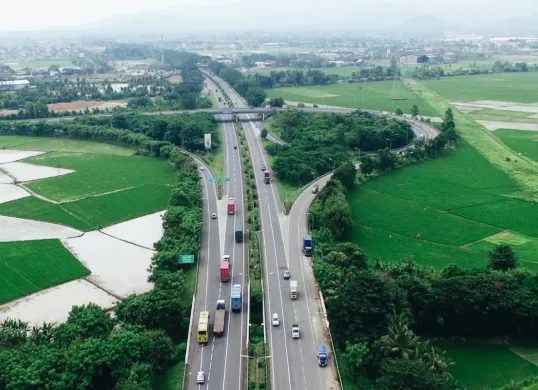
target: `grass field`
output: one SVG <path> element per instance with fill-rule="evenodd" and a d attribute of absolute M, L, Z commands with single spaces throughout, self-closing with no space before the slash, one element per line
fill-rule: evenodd
<path fill-rule="evenodd" d="M 84 231 L 88 231 L 107 226 L 148 214 L 162 210 L 167 208 L 170 194 L 172 187 L 163 185 L 145 184 L 133 188 L 101 196 L 92 197 L 76 201 L 59 204 L 55 204 L 33 197 L 29 197 L 6 203 L 0 204 L 0 215 L 31 219 L 65 225 Z"/>
<path fill-rule="evenodd" d="M 393 92 L 393 81 L 384 81 L 382 82 L 350 83 L 337 84 L 326 86 L 319 86 L 292 88 L 278 88 L 266 90 L 268 97 L 278 97 L 282 96 L 285 100 L 298 102 L 345 107 L 369 109 L 379 111 L 389 111 L 394 112 L 397 108 L 401 108 L 405 113 L 410 113 L 411 108 L 414 104 L 418 105 L 421 114 L 427 116 L 436 116 L 437 112 L 433 110 L 425 100 L 413 93 L 401 82 L 399 89 L 399 95 L 403 100 L 392 100 Z"/>
<path fill-rule="evenodd" d="M 513 150 L 537 162 L 538 162 L 538 133 L 530 131 L 503 129 L 499 129 L 494 132 L 495 135 L 501 139 L 503 143 Z"/>
<path fill-rule="evenodd" d="M 38 60 L 30 61 L 23 60 L 5 64 L 10 66 L 15 70 L 27 68 L 36 69 L 47 69 L 51 66 L 54 65 L 59 67 L 72 66 L 72 61 L 67 59 L 46 59 L 42 60 Z"/>
<path fill-rule="evenodd" d="M 519 356 L 506 347 L 501 345 L 481 344 L 442 341 L 434 343 L 441 348 L 447 351 L 446 356 L 456 364 L 448 369 L 452 376 L 471 390 L 482 390 L 485 388 L 496 388 L 507 384 L 511 381 L 519 381 L 533 375 L 538 375 L 538 367 Z"/>
<path fill-rule="evenodd" d="M 175 183 L 176 175 L 174 167 L 166 161 L 137 156 L 122 156 L 64 152 L 55 152 L 26 159 L 25 162 L 52 167 L 67 168 L 77 171 L 70 174 L 36 181 L 27 184 L 28 188 L 37 193 L 55 201 L 63 201 L 104 194 L 114 191 L 135 187 L 141 184 L 171 185 Z"/>
<path fill-rule="evenodd" d="M 41 240 L 39 241 L 31 241 L 0 243 L 0 291 L 0 304 L 11 300 L 64 282 L 79 278 L 90 272 L 66 250 L 58 240 Z"/>
<path fill-rule="evenodd" d="M 535 86 L 538 84 L 538 72 L 527 72 L 525 73 L 504 73 L 470 76 L 466 76 L 446 77 L 439 80 L 432 80 L 421 82 L 428 88 L 437 93 L 447 100 L 454 101 L 492 100 L 505 101 L 510 101 L 524 103 L 538 103 L 538 97 Z"/>
<path fill-rule="evenodd" d="M 532 117 L 536 114 L 529 112 L 521 112 L 504 110 L 490 109 L 482 109 L 470 112 L 466 115 L 475 120 L 486 120 L 503 122 L 524 123 L 538 124 L 538 117 Z"/>
<path fill-rule="evenodd" d="M 180 361 L 162 375 L 156 378 L 152 387 L 156 390 L 182 390 L 183 386 L 183 378 L 185 365 L 184 361 Z"/>
<path fill-rule="evenodd" d="M 39 151 L 63 151 L 87 153 L 110 154 L 127 156 L 135 153 L 135 150 L 119 146 L 108 144 L 82 140 L 63 138 L 41 137 L 15 136 L 4 136 L 0 135 L 0 149 L 4 148 L 11 149 Z"/>

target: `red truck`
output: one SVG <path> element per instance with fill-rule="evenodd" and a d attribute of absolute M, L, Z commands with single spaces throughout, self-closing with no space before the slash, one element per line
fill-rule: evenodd
<path fill-rule="evenodd" d="M 229 198 L 228 203 L 227 210 L 229 215 L 233 215 L 235 212 L 235 205 L 234 200 L 233 198 Z"/>
<path fill-rule="evenodd" d="M 264 182 L 265 184 L 269 184 L 270 182 L 270 174 L 269 170 L 266 169 L 264 172 Z"/>
<path fill-rule="evenodd" d="M 226 282 L 229 281 L 229 271 L 230 263 L 226 261 L 222 261 L 220 267 L 220 272 L 221 280 L 222 282 Z"/>

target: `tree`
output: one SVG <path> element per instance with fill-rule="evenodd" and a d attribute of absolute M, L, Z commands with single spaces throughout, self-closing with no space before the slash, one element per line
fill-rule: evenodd
<path fill-rule="evenodd" d="M 284 99 L 281 97 L 274 97 L 276 98 L 271 98 L 268 103 L 271 107 L 278 107 L 282 108 L 285 103 Z"/>
<path fill-rule="evenodd" d="M 267 139 L 268 134 L 268 130 L 265 128 L 263 128 L 261 132 L 261 137 L 265 139 L 266 137 Z"/>
<path fill-rule="evenodd" d="M 356 169 L 354 164 L 350 161 L 345 161 L 339 168 L 334 171 L 333 177 L 335 180 L 339 180 L 343 185 L 346 189 L 352 189 L 355 187 L 356 175 Z"/>
<path fill-rule="evenodd" d="M 412 106 L 411 113 L 412 117 L 417 117 L 419 114 L 419 109 L 417 105 L 416 104 Z"/>
<path fill-rule="evenodd" d="M 395 114 L 399 116 L 403 115 L 403 113 L 402 109 L 398 107 L 395 111 Z"/>
<path fill-rule="evenodd" d="M 376 382 L 375 386 L 376 390 L 391 390 L 395 389 L 402 390 L 442 390 L 455 389 L 456 387 L 446 374 L 439 374 L 433 371 L 421 360 L 407 359 L 388 359 L 382 362 L 382 375 Z"/>
<path fill-rule="evenodd" d="M 258 88 L 249 88 L 249 89 L 245 97 L 250 106 L 258 107 L 261 106 L 264 102 L 266 98 L 266 94 L 262 89 Z"/>
<path fill-rule="evenodd" d="M 114 390 L 151 390 L 152 388 L 151 381 L 153 377 L 152 368 L 149 364 L 144 364 L 136 363 L 131 367 L 130 372 L 128 377 L 118 382 Z"/>
<path fill-rule="evenodd" d="M 393 358 L 398 358 L 409 359 L 412 355 L 418 343 L 418 338 L 409 327 L 409 322 L 407 316 L 403 313 L 397 314 L 394 312 L 388 316 L 389 325 L 387 329 L 388 333 L 380 338 L 380 342 L 381 350 L 386 357 Z"/>
<path fill-rule="evenodd" d="M 103 339 L 109 336 L 116 323 L 105 310 L 95 304 L 91 303 L 87 305 L 74 306 L 68 316 L 67 322 L 59 326 L 55 332 L 55 342 L 64 345 L 68 345 L 76 340 L 92 338 L 95 339 Z"/>
<path fill-rule="evenodd" d="M 352 344 L 347 341 L 345 351 L 342 356 L 345 363 L 345 367 L 351 371 L 350 374 L 355 375 L 360 375 L 363 369 L 365 364 L 368 362 L 370 353 L 368 347 L 366 343 L 358 343 Z"/>
<path fill-rule="evenodd" d="M 366 155 L 366 156 L 361 157 L 360 162 L 361 160 L 360 168 L 361 172 L 366 176 L 367 176 L 372 173 L 376 165 L 374 160 L 370 156 Z"/>
<path fill-rule="evenodd" d="M 394 169 L 398 160 L 397 155 L 391 151 L 387 148 L 377 150 L 377 166 L 380 171 L 386 171 Z"/>
<path fill-rule="evenodd" d="M 506 271 L 510 269 L 516 268 L 517 264 L 517 259 L 510 246 L 508 245 L 502 244 L 497 246 L 494 250 L 489 253 L 489 261 L 488 265 L 491 269 L 495 270 Z"/>

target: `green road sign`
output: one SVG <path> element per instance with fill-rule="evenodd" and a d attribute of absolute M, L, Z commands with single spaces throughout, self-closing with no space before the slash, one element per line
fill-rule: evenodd
<path fill-rule="evenodd" d="M 179 264 L 193 264 L 194 262 L 194 255 L 181 255 L 179 258 Z"/>
<path fill-rule="evenodd" d="M 213 178 L 213 177 L 209 179 L 210 182 L 214 182 L 213 183 L 218 181 L 218 179 L 217 178 Z"/>
<path fill-rule="evenodd" d="M 229 177 L 226 177 L 222 178 L 222 181 L 225 182 L 229 182 L 230 180 L 230 178 Z"/>

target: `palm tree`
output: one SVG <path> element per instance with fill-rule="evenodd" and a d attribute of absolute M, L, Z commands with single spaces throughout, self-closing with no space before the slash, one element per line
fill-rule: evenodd
<path fill-rule="evenodd" d="M 433 371 L 440 374 L 443 373 L 447 373 L 447 368 L 455 364 L 448 360 L 445 355 L 447 351 L 443 351 L 436 347 L 432 346 L 427 342 L 423 343 L 423 352 L 421 355 L 416 357 L 419 358 Z"/>
<path fill-rule="evenodd" d="M 391 357 L 408 359 L 412 357 L 415 349 L 418 343 L 418 338 L 409 327 L 409 321 L 407 316 L 403 313 L 398 314 L 394 313 L 388 316 L 389 323 L 387 335 L 381 337 L 381 350 L 386 357 Z"/>

